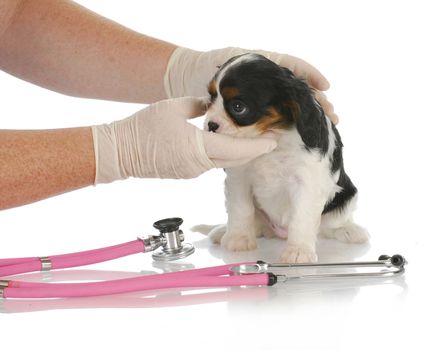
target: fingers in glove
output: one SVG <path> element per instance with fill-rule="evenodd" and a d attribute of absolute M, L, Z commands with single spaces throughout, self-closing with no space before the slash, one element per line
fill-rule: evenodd
<path fill-rule="evenodd" d="M 328 81 L 320 71 L 316 68 L 310 64 L 303 60 L 299 58 L 286 55 L 283 55 L 283 58 L 281 60 L 280 65 L 284 66 L 290 69 L 296 76 L 306 80 L 309 84 L 311 86 L 319 90 L 324 91 L 329 89 L 330 85 Z"/>
<path fill-rule="evenodd" d="M 211 160 L 215 165 L 216 168 L 231 168 L 243 165 L 249 162 L 255 158 L 244 158 L 242 159 L 229 160 L 215 159 L 211 159 Z"/>
<path fill-rule="evenodd" d="M 315 97 L 322 107 L 327 117 L 328 116 L 334 125 L 338 124 L 339 120 L 339 119 L 338 115 L 334 112 L 334 108 L 333 104 L 329 102 L 326 96 L 323 92 L 319 91 L 315 91 Z"/>
<path fill-rule="evenodd" d="M 173 115 L 179 116 L 185 119 L 187 119 L 201 116 L 205 114 L 207 109 L 207 102 L 206 98 L 196 97 L 182 97 L 178 98 L 161 101 L 151 106 L 155 106 L 159 109 L 164 108 L 164 112 Z"/>
<path fill-rule="evenodd" d="M 203 136 L 205 149 L 208 156 L 217 165 L 221 164 L 220 167 L 225 167 L 226 162 L 244 161 L 245 162 L 259 156 L 270 152 L 276 148 L 277 144 L 275 140 L 268 138 L 240 138 L 222 134 L 203 132 Z"/>

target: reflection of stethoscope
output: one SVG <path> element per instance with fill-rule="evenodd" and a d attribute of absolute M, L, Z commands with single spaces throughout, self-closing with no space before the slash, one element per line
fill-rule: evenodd
<path fill-rule="evenodd" d="M 0 297 L 7 298 L 50 298 L 106 295 L 129 292 L 162 289 L 166 288 L 250 286 L 270 286 L 276 283 L 296 279 L 310 279 L 336 277 L 353 277 L 382 276 L 387 277 L 403 273 L 406 260 L 400 255 L 382 256 L 376 261 L 364 262 L 300 264 L 271 264 L 260 261 L 247 263 L 238 263 L 190 270 L 96 282 L 76 283 L 54 283 L 28 282 L 13 280 L 0 280 Z M 183 244 L 184 237 L 183 233 L 179 228 L 183 221 L 179 218 L 171 218 L 158 221 L 153 225 L 160 231 L 160 235 L 144 238 L 114 246 L 76 253 L 44 257 L 0 259 L 0 277 L 36 271 L 46 271 L 92 264 L 118 258 L 140 252 L 149 252 L 161 247 L 161 251 L 153 253 L 153 259 L 161 261 L 168 261 L 184 258 L 194 252 L 194 248 L 190 243 Z M 303 269 L 338 268 L 348 269 L 363 268 L 376 269 L 373 271 L 345 271 L 334 273 L 302 273 Z"/>

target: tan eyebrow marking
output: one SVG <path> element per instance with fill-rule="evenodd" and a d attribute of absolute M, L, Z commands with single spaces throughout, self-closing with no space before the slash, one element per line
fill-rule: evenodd
<path fill-rule="evenodd" d="M 240 92 L 238 88 L 234 87 L 226 87 L 221 90 L 221 95 L 226 99 L 231 99 L 240 95 Z"/>

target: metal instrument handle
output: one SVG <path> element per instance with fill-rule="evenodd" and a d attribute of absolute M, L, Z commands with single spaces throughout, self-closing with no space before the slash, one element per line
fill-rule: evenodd
<path fill-rule="evenodd" d="M 231 267 L 231 272 L 237 275 L 272 273 L 278 276 L 278 281 L 285 281 L 291 279 L 313 279 L 326 278 L 349 277 L 388 277 L 403 273 L 407 262 L 402 255 L 395 255 L 391 256 L 381 255 L 377 261 L 353 262 L 325 263 L 303 263 L 297 264 L 275 263 L 267 263 L 263 261 L 259 261 L 252 263 L 238 265 Z M 381 270 L 373 272 L 352 272 L 330 273 L 326 273 L 304 274 L 296 276 L 289 276 L 285 274 L 281 274 L 277 273 L 276 269 L 290 269 L 294 271 L 298 271 L 303 269 L 316 268 L 366 268 L 369 267 L 381 267 L 386 268 Z"/>

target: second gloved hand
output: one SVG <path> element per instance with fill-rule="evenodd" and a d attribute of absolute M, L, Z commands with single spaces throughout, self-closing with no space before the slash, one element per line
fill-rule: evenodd
<path fill-rule="evenodd" d="M 334 123 L 338 123 L 338 117 L 334 112 L 333 106 L 327 99 L 323 91 L 329 89 L 329 83 L 325 77 L 313 66 L 300 58 L 285 54 L 261 50 L 250 50 L 234 47 L 229 47 L 205 52 L 197 51 L 182 47 L 178 47 L 172 54 L 168 64 L 166 73 L 164 77 L 164 85 L 166 93 L 169 98 L 184 96 L 207 96 L 207 85 L 217 71 L 219 67 L 232 57 L 249 52 L 257 53 L 262 55 L 276 63 L 289 69 L 298 77 L 306 80 L 309 85 L 315 89 L 315 96 L 322 106 L 326 114 Z"/>
<path fill-rule="evenodd" d="M 130 177 L 149 178 L 193 178 L 214 167 L 220 168 L 243 164 L 260 155 L 272 151 L 276 146 L 276 141 L 269 139 L 242 139 L 224 135 L 209 133 L 198 128 L 186 121 L 191 118 L 203 115 L 206 110 L 206 100 L 202 98 L 183 97 L 158 102 L 145 108 L 128 118 L 108 124 L 92 127 L 95 151 L 96 167 L 96 173 L 95 184 L 106 183 Z"/>

